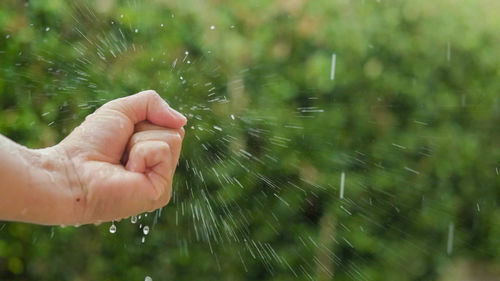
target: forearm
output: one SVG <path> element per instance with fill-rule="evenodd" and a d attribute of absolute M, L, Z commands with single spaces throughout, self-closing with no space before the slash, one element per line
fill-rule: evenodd
<path fill-rule="evenodd" d="M 67 164 L 64 155 L 58 155 L 57 148 L 53 147 L 39 150 L 33 150 L 17 144 L 0 135 L 0 220 L 8 220 L 29 222 L 43 224 L 61 224 L 69 222 L 73 211 L 72 196 L 67 175 Z"/>

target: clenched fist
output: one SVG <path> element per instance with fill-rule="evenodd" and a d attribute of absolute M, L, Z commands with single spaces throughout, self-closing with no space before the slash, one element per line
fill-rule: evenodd
<path fill-rule="evenodd" d="M 52 147 L 39 150 L 32 150 L 18 145 L 4 138 L 0 138 L 0 156 L 12 155 L 12 151 L 20 157 L 9 165 L 0 164 L 0 176 L 8 178 L 5 185 L 0 183 L 0 219 L 23 221 L 44 224 L 87 224 L 119 219 L 143 212 L 155 210 L 167 204 L 171 195 L 172 181 L 180 154 L 186 118 L 172 108 L 154 91 L 145 91 L 137 94 L 108 102 L 92 114 L 60 143 Z M 20 178 L 14 176 L 25 173 L 27 176 Z"/>

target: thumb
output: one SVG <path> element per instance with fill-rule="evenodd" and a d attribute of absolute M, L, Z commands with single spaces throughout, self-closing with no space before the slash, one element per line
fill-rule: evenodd
<path fill-rule="evenodd" d="M 187 121 L 186 117 L 172 108 L 153 90 L 147 90 L 133 95 L 113 100 L 103 105 L 102 110 L 113 110 L 121 113 L 134 124 L 146 120 L 156 125 L 171 128 L 179 128 L 185 125 Z"/>

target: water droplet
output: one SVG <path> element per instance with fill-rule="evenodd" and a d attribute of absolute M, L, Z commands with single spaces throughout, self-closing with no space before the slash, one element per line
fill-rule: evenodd
<path fill-rule="evenodd" d="M 123 18 L 125 16 L 122 14 L 121 13 L 120 18 Z"/>
<path fill-rule="evenodd" d="M 164 24 L 160 24 L 161 27 L 164 27 Z"/>
<path fill-rule="evenodd" d="M 149 227 L 148 226 L 144 226 L 143 231 L 144 235 L 148 235 L 149 231 Z"/>
<path fill-rule="evenodd" d="M 45 30 L 46 31 L 50 31 L 50 27 L 46 27 Z"/>
<path fill-rule="evenodd" d="M 134 224 L 137 222 L 137 216 L 131 216 L 131 223 Z"/>
<path fill-rule="evenodd" d="M 215 28 L 214 24 L 213 26 L 212 24 L 210 27 L 211 30 L 214 30 Z"/>
<path fill-rule="evenodd" d="M 331 69 L 330 76 L 330 80 L 334 80 L 335 76 L 335 70 L 336 58 L 336 54 L 334 54 L 336 53 L 332 54 L 331 63 Z"/>
<path fill-rule="evenodd" d="M 109 229 L 109 232 L 113 234 L 116 233 L 117 228 L 116 227 L 116 226 L 113 222 Z"/>
<path fill-rule="evenodd" d="M 8 34 L 4 37 L 7 39 L 11 38 L 10 37 L 10 35 Z"/>
<path fill-rule="evenodd" d="M 135 33 L 138 33 L 140 31 L 137 29 L 135 29 Z"/>
<path fill-rule="evenodd" d="M 235 117 L 232 113 L 231 115 L 231 119 L 234 120 L 235 120 Z"/>
<path fill-rule="evenodd" d="M 185 55 L 188 55 L 190 53 L 187 51 L 185 51 Z"/>
<path fill-rule="evenodd" d="M 146 276 L 145 279 L 145 281 L 153 281 L 153 280 L 150 276 Z"/>
<path fill-rule="evenodd" d="M 144 243 L 145 241 L 145 237 L 143 235 L 141 242 Z"/>

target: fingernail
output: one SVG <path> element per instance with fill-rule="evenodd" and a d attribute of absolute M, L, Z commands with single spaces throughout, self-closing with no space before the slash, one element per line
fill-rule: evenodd
<path fill-rule="evenodd" d="M 172 114 L 176 117 L 182 119 L 186 122 L 187 122 L 187 118 L 182 114 L 174 109 L 170 107 L 169 109 Z"/>

